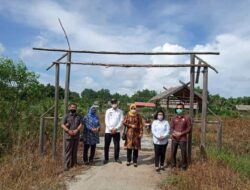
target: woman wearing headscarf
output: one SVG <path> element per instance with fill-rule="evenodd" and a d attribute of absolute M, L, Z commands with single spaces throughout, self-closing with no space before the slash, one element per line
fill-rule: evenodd
<path fill-rule="evenodd" d="M 138 152 L 141 148 L 141 140 L 143 133 L 143 128 L 142 119 L 141 115 L 137 112 L 135 104 L 131 104 L 129 108 L 129 112 L 127 114 L 124 118 L 123 123 L 126 128 L 127 128 L 126 133 L 125 148 L 127 148 L 127 166 L 129 166 L 131 162 L 132 152 L 133 154 L 133 161 L 134 167 L 137 167 Z"/>
<path fill-rule="evenodd" d="M 83 156 L 83 160 L 85 164 L 93 163 L 94 156 L 95 154 L 96 144 L 99 144 L 99 135 L 100 127 L 99 118 L 96 113 L 96 106 L 92 106 L 89 110 L 87 115 L 85 116 L 83 120 L 84 128 L 83 136 L 84 136 L 83 142 L 84 144 Z M 88 158 L 88 151 L 90 147 L 90 155 Z"/>
<path fill-rule="evenodd" d="M 165 120 L 165 113 L 162 111 L 158 111 L 155 115 L 155 119 L 152 124 L 152 129 L 153 139 L 155 154 L 155 167 L 157 172 L 161 171 L 159 170 L 164 170 L 164 166 L 166 150 L 167 147 L 169 134 L 170 130 L 170 126 L 168 122 L 168 121 Z"/>

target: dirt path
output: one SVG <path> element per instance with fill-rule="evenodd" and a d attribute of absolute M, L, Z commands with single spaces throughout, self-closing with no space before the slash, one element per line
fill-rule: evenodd
<path fill-rule="evenodd" d="M 159 189 L 159 184 L 163 177 L 167 174 L 168 170 L 162 171 L 159 173 L 155 172 L 154 167 L 154 159 L 152 150 L 145 150 L 139 152 L 138 164 L 137 168 L 132 165 L 126 166 L 126 150 L 121 150 L 120 154 L 120 158 L 123 162 L 122 164 L 118 164 L 111 159 L 109 163 L 105 165 L 102 164 L 103 156 L 103 150 L 98 149 L 98 158 L 96 158 L 93 166 L 90 166 L 88 170 L 82 171 L 80 175 L 76 176 L 76 180 L 68 182 L 68 190 L 82 190 L 86 189 L 105 190 L 148 190 Z M 112 149 L 110 152 L 110 157 L 114 156 Z"/>

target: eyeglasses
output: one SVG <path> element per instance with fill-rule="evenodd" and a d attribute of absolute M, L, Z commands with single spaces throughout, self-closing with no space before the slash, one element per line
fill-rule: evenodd
<path fill-rule="evenodd" d="M 132 109 L 131 107 L 131 110 L 135 110 L 137 109 L 133 107 Z"/>

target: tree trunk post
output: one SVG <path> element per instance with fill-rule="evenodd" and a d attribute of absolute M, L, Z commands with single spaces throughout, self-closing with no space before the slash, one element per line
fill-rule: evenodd
<path fill-rule="evenodd" d="M 55 69 L 56 67 L 55 82 L 55 97 L 54 118 L 53 136 L 52 152 L 52 156 L 54 160 L 55 159 L 56 153 L 56 146 L 57 136 L 58 120 L 58 110 L 59 94 L 59 83 L 60 69 L 60 65 L 58 64 L 57 63 Z"/>
<path fill-rule="evenodd" d="M 193 126 L 194 115 L 194 91 L 195 75 L 195 67 L 190 67 L 190 105 L 189 114 L 191 119 L 191 123 L 192 123 Z M 187 146 L 188 162 L 191 163 L 192 147 L 192 128 L 190 132 L 188 135 L 188 141 Z M 195 63 L 195 55 L 190 55 L 190 64 L 194 65 Z"/>

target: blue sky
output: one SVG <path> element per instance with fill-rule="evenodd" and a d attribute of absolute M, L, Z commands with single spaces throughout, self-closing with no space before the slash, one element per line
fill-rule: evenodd
<path fill-rule="evenodd" d="M 70 39 L 72 49 L 132 51 L 218 51 L 222 54 L 218 56 L 201 56 L 208 62 L 219 70 L 219 75 L 209 70 L 209 91 L 213 94 L 219 94 L 226 97 L 249 96 L 250 92 L 249 84 L 250 40 L 249 10 L 250 6 L 250 0 L 239 1 L 229 0 L 218 1 L 214 0 L 188 0 L 184 1 L 157 0 L 153 1 L 145 0 L 125 0 L 121 1 L 115 0 L 77 0 L 73 3 L 69 0 L 56 1 L 20 0 L 0 0 L 0 54 L 15 59 L 21 59 L 27 64 L 28 68 L 40 75 L 39 80 L 43 83 L 49 83 L 54 84 L 54 68 L 47 72 L 46 68 L 62 54 L 58 53 L 32 51 L 33 47 L 68 48 L 57 18 L 61 19 Z M 179 80 L 189 81 L 189 69 L 132 69 L 110 68 L 95 68 L 87 66 L 72 66 L 71 90 L 80 92 L 85 88 L 92 88 L 96 90 L 107 87 L 111 92 L 115 92 L 131 94 L 138 90 L 146 88 L 163 91 L 163 86 L 168 87 L 179 85 Z M 185 56 L 114 56 L 88 55 L 73 55 L 73 61 L 100 61 L 114 63 L 145 63 L 160 64 L 189 63 L 189 57 Z M 61 67 L 61 76 L 60 85 L 64 86 L 65 67 Z"/>

